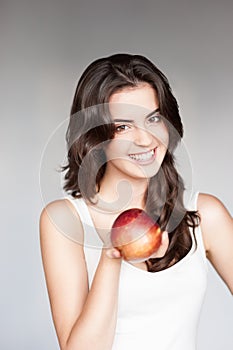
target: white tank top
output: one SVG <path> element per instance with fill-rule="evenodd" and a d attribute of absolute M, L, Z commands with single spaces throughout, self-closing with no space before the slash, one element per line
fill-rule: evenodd
<path fill-rule="evenodd" d="M 200 312 L 206 288 L 207 280 L 207 261 L 200 226 L 195 231 L 197 242 L 197 248 L 195 251 L 195 245 L 192 229 L 190 232 L 192 236 L 193 244 L 191 249 L 186 256 L 174 265 L 164 270 L 157 272 L 149 272 L 138 268 L 123 260 L 120 275 L 118 309 L 118 314 L 115 337 L 112 350 L 189 350 L 194 350 L 196 347 L 196 335 Z M 73 202 L 83 224 L 84 230 L 84 249 L 87 266 L 89 283 L 90 287 L 97 267 L 101 252 L 102 243 L 95 229 L 87 206 L 83 199 L 69 199 Z M 188 210 L 197 210 L 198 191 L 192 195 L 188 205 L 186 206 Z"/>

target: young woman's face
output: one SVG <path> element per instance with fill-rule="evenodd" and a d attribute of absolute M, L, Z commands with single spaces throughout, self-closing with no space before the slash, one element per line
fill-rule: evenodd
<path fill-rule="evenodd" d="M 111 170 L 111 174 L 119 177 L 144 178 L 149 178 L 155 175 L 158 171 L 161 165 L 167 150 L 169 139 L 168 130 L 160 116 L 159 105 L 156 91 L 148 84 L 142 84 L 135 88 L 127 88 L 115 93 L 110 97 L 109 104 L 110 111 L 115 125 L 115 135 L 113 139 L 106 148 L 107 166 L 107 171 Z"/>

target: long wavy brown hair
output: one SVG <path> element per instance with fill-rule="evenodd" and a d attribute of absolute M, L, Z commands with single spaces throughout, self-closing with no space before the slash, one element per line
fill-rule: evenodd
<path fill-rule="evenodd" d="M 200 218 L 197 211 L 189 211 L 184 207 L 183 196 L 185 188 L 183 180 L 176 170 L 173 152 L 183 135 L 183 127 L 179 112 L 179 108 L 166 77 L 152 62 L 142 55 L 116 54 L 111 56 L 98 59 L 89 65 L 83 73 L 78 83 L 72 105 L 69 125 L 66 135 L 68 150 L 68 164 L 62 167 L 62 171 L 66 171 L 64 189 L 75 198 L 83 197 L 91 202 L 99 190 L 106 167 L 106 160 L 104 150 L 98 145 L 110 142 L 114 137 L 115 129 L 108 108 L 109 99 L 112 94 L 127 87 L 136 87 L 141 83 L 150 84 L 157 94 L 160 112 L 169 133 L 169 145 L 160 169 L 156 175 L 149 179 L 149 185 L 144 197 L 147 213 L 158 222 L 162 230 L 166 229 L 169 233 L 169 244 L 166 254 L 161 258 L 150 259 L 146 261 L 148 271 L 155 272 L 165 269 L 182 259 L 190 250 L 192 246 L 192 238 L 189 230 L 191 227 L 196 244 L 195 229 L 200 223 Z"/>

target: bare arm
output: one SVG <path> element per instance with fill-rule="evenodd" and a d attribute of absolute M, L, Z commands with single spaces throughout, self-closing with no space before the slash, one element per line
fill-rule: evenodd
<path fill-rule="evenodd" d="M 199 194 L 198 203 L 198 209 L 201 215 L 201 226 L 207 253 L 207 257 L 228 287 L 233 295 L 233 220 L 230 214 L 221 201 L 212 195 L 204 194 Z"/>
<path fill-rule="evenodd" d="M 87 273 L 82 244 L 82 226 L 78 217 L 74 218 L 74 213 L 66 200 L 51 202 L 41 213 L 40 224 L 40 234 L 42 258 L 50 302 L 53 319 L 59 342 L 61 349 L 66 350 L 80 350 L 84 349 L 101 350 L 110 350 L 114 339 L 116 320 L 118 286 L 121 263 L 121 259 L 110 259 L 103 250 L 90 291 L 88 289 L 88 284 Z M 80 244 L 74 242 L 65 236 L 76 237 Z"/>

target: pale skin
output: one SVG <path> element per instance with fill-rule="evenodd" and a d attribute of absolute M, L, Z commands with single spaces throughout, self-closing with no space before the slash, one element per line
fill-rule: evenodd
<path fill-rule="evenodd" d="M 91 288 L 88 285 L 87 272 L 84 253 L 82 244 L 83 234 L 82 224 L 78 215 L 71 203 L 67 199 L 50 202 L 41 213 L 40 224 L 40 233 L 42 257 L 53 318 L 61 350 L 110 350 L 113 342 L 116 323 L 118 283 L 122 260 L 119 251 L 114 248 L 103 248 Z M 148 183 L 147 176 L 153 176 L 153 167 L 157 171 L 164 157 L 168 140 L 165 126 L 155 118 L 158 112 L 149 122 L 146 116 L 129 123 L 117 122 L 116 144 L 112 143 L 106 152 L 110 160 L 107 165 L 107 169 L 100 188 L 99 197 L 105 204 L 109 202 L 109 208 L 107 212 L 96 210 L 95 206 L 88 203 L 88 207 L 97 231 L 102 239 L 105 232 L 110 231 L 112 224 L 120 210 L 111 212 L 111 204 L 115 202 L 117 197 L 117 185 L 124 179 L 126 186 L 130 183 L 131 195 L 130 200 L 122 200 L 123 210 L 135 207 L 144 208 L 143 195 Z M 201 217 L 201 228 L 207 257 L 229 289 L 233 294 L 233 222 L 232 217 L 220 200 L 209 194 L 199 193 L 197 207 Z M 112 96 L 109 102 L 116 106 L 115 103 L 124 103 L 141 106 L 152 112 L 158 108 L 158 101 L 154 90 L 145 83 L 136 88 L 122 90 Z M 125 158 L 117 159 L 117 154 L 121 140 L 128 140 L 122 146 L 120 151 L 132 154 L 144 152 L 156 148 L 157 156 L 156 168 L 153 163 L 145 166 L 139 166 Z M 154 256 L 160 257 L 165 254 L 168 244 L 168 233 L 163 231 L 162 244 Z M 146 128 L 147 123 L 155 125 L 155 131 L 152 135 Z M 146 270 L 146 266 L 144 262 L 134 265 L 140 269 Z M 67 237 L 78 237 L 79 243 L 75 242 Z"/>

